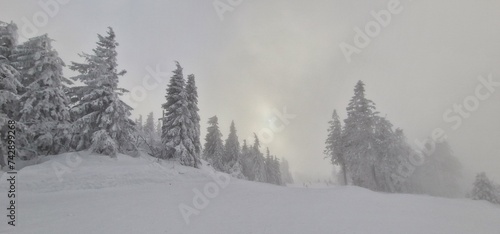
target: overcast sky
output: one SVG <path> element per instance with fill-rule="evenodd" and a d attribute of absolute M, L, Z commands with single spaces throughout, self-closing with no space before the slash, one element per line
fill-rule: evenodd
<path fill-rule="evenodd" d="M 409 141 L 422 140 L 438 127 L 444 130 L 455 153 L 469 173 L 485 172 L 500 183 L 500 90 L 479 101 L 479 107 L 455 129 L 442 116 L 456 104 L 462 104 L 466 100 L 473 104 L 476 88 L 484 95 L 488 90 L 480 87 L 479 76 L 487 77 L 490 73 L 494 81 L 500 82 L 500 1 L 432 0 L 401 0 L 397 14 L 393 14 L 389 23 L 357 54 L 353 54 L 349 64 L 339 46 L 343 42 L 354 46 L 355 26 L 362 29 L 374 19 L 370 12 L 388 9 L 389 0 L 311 0 L 245 0 L 220 16 L 215 9 L 212 0 L 130 1 L 93 0 L 88 1 L 69 0 L 43 22 L 46 14 L 37 1 L 16 1 L 0 0 L 0 20 L 17 22 L 21 37 L 32 36 L 28 28 L 32 22 L 39 35 L 46 33 L 55 40 L 53 45 L 67 64 L 71 61 L 82 61 L 76 54 L 94 49 L 98 33 L 104 34 L 107 26 L 112 26 L 117 34 L 119 66 L 129 72 L 120 82 L 121 87 L 137 91 L 148 74 L 148 67 L 169 73 L 161 82 L 147 92 L 141 101 L 132 101 L 135 107 L 134 118 L 152 111 L 159 118 L 167 84 L 176 59 L 183 66 L 185 75 L 192 73 L 196 75 L 200 99 L 200 113 L 204 130 L 208 116 L 218 115 L 225 140 L 231 119 L 235 121 L 240 139 L 249 138 L 252 133 L 269 129 L 274 117 L 273 108 L 295 115 L 282 131 L 276 132 L 268 145 L 272 153 L 289 160 L 293 172 L 315 178 L 324 178 L 331 175 L 332 167 L 324 158 L 323 151 L 328 125 L 333 109 L 337 109 L 342 118 L 346 117 L 345 108 L 353 93 L 353 87 L 358 80 L 365 81 L 367 97 L 375 102 L 378 110 L 396 126 L 404 129 Z M 458 118 L 458 114 L 452 113 L 448 116 Z M 67 76 L 74 75 L 69 71 L 65 71 Z"/>

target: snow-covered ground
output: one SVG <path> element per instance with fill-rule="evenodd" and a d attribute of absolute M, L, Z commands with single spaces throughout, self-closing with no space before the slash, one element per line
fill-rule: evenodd
<path fill-rule="evenodd" d="M 137 158 L 121 155 L 116 158 L 83 153 L 78 157 L 73 153 L 53 156 L 39 165 L 27 166 L 20 171 L 17 178 L 17 208 L 16 227 L 7 226 L 6 208 L 1 208 L 0 233 L 59 234 L 80 233 L 84 234 L 99 233 L 170 233 L 175 234 L 192 233 L 215 234 L 318 233 L 392 233 L 459 234 L 500 233 L 500 207 L 486 202 L 463 199 L 448 199 L 425 196 L 378 193 L 355 187 L 338 187 L 316 188 L 282 187 L 230 178 L 205 166 L 202 170 L 184 167 L 172 162 L 161 162 L 146 156 Z M 7 207 L 5 174 L 0 181 L 0 207 Z"/>

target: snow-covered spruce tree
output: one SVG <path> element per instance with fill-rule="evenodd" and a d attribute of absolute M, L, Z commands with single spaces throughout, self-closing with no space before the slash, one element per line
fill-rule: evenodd
<path fill-rule="evenodd" d="M 494 184 L 488 178 L 484 172 L 477 174 L 475 181 L 473 185 L 473 188 L 471 193 L 472 199 L 477 200 L 483 200 L 488 201 L 495 204 L 500 204 L 500 199 L 499 195 L 498 195 Z"/>
<path fill-rule="evenodd" d="M 16 120 L 19 104 L 19 91 L 23 88 L 20 81 L 20 73 L 11 65 L 10 56 L 17 43 L 17 26 L 12 23 L 8 24 L 0 21 L 0 169 L 6 165 L 6 154 L 4 157 L 4 153 L 7 152 L 5 144 L 8 130 L 7 129 L 8 120 Z"/>
<path fill-rule="evenodd" d="M 276 183 L 275 181 L 273 163 L 273 158 L 270 154 L 269 148 L 267 146 L 266 151 L 265 162 L 266 180 L 267 183 L 275 184 Z"/>
<path fill-rule="evenodd" d="M 241 153 L 240 160 L 239 160 L 242 167 L 242 172 L 243 176 L 252 181 L 255 179 L 255 174 L 253 168 L 254 161 L 252 157 L 251 150 L 248 146 L 246 140 L 243 140 L 243 144 L 241 148 Z"/>
<path fill-rule="evenodd" d="M 197 157 L 195 146 L 190 133 L 194 125 L 191 120 L 190 115 L 185 84 L 185 80 L 183 76 L 182 68 L 178 62 L 176 62 L 176 69 L 172 72 L 174 73 L 170 80 L 167 90 L 167 94 L 166 96 L 167 102 L 162 105 L 162 107 L 165 111 L 165 116 L 163 117 L 162 132 L 162 143 L 167 148 L 163 154 L 163 158 L 173 158 L 179 160 L 182 165 L 194 167 L 199 167 L 199 160 Z"/>
<path fill-rule="evenodd" d="M 410 193 L 412 192 L 411 188 L 410 181 L 402 175 L 398 168 L 404 165 L 411 165 L 410 159 L 410 155 L 418 156 L 416 151 L 408 144 L 407 139 L 402 129 L 397 128 L 394 132 L 393 140 L 390 147 L 390 154 L 393 156 L 387 158 L 391 158 L 390 163 L 387 164 L 391 174 L 386 174 L 385 183 L 389 186 L 387 192 L 399 192 Z"/>
<path fill-rule="evenodd" d="M 230 131 L 228 137 L 225 142 L 225 148 L 223 161 L 226 169 L 226 172 L 232 174 L 237 174 L 235 175 L 241 174 L 241 170 L 242 170 L 240 163 L 240 157 L 241 151 L 235 126 L 234 121 L 232 121 L 230 127 Z"/>
<path fill-rule="evenodd" d="M 375 164 L 373 173 L 373 177 L 377 186 L 377 190 L 382 191 L 391 192 L 394 187 L 393 181 L 391 179 L 391 175 L 397 171 L 397 167 L 399 164 L 400 150 L 399 141 L 397 141 L 397 135 L 393 130 L 393 126 L 385 117 L 374 116 L 374 133 L 375 141 L 373 145 L 375 150 Z"/>
<path fill-rule="evenodd" d="M 17 43 L 18 34 L 17 33 L 17 28 L 16 24 L 12 23 L 7 23 L 0 21 L 0 61 L 2 61 L 2 63 L 6 63 L 6 61 L 8 61 L 13 50 L 16 47 Z"/>
<path fill-rule="evenodd" d="M 136 128 L 139 131 L 143 131 L 143 120 L 142 115 L 139 115 L 139 116 L 138 120 L 137 118 L 135 122 Z"/>
<path fill-rule="evenodd" d="M 145 124 L 144 123 L 143 130 L 149 135 L 154 135 L 156 130 L 155 129 L 154 116 L 153 112 L 150 112 L 147 117 Z"/>
<path fill-rule="evenodd" d="M 197 160 L 197 164 L 200 164 L 201 152 L 200 128 L 200 117 L 198 113 L 199 110 L 198 105 L 198 96 L 197 89 L 195 81 L 195 76 L 192 74 L 188 76 L 186 87 L 187 99 L 187 107 L 189 112 L 190 118 L 188 129 L 189 136 L 194 146 L 194 150 L 195 160 Z"/>
<path fill-rule="evenodd" d="M 292 184 L 294 181 L 292 176 L 290 172 L 289 165 L 288 161 L 284 158 L 282 158 L 280 165 L 280 169 L 281 177 L 283 184 Z"/>
<path fill-rule="evenodd" d="M 161 150 L 160 137 L 156 129 L 154 120 L 154 116 L 153 112 L 150 112 L 147 117 L 146 121 L 138 132 L 139 141 L 141 142 L 141 146 L 146 149 L 151 156 L 158 157 L 161 155 Z"/>
<path fill-rule="evenodd" d="M 326 142 L 325 141 L 326 146 L 324 152 L 331 161 L 332 164 L 340 166 L 341 170 L 342 170 L 343 176 L 344 185 L 347 185 L 347 173 L 346 162 L 342 150 L 343 143 L 342 140 L 342 128 L 340 120 L 336 110 L 335 109 L 332 116 L 332 120 L 329 121 L 330 126 L 328 130 L 328 136 Z"/>
<path fill-rule="evenodd" d="M 97 45 L 92 54 L 83 53 L 79 56 L 85 59 L 85 63 L 78 63 L 72 62 L 70 69 L 81 73 L 71 79 L 82 82 L 86 86 L 73 87 L 72 90 L 74 96 L 78 97 L 71 109 L 71 113 L 74 120 L 72 128 L 73 138 L 73 146 L 78 150 L 83 150 L 90 149 L 94 152 L 112 156 L 114 156 L 118 153 L 128 153 L 137 151 L 132 143 L 133 135 L 135 131 L 134 123 L 130 118 L 132 108 L 120 100 L 119 96 L 128 91 L 118 87 L 119 77 L 125 74 L 126 70 L 118 71 L 116 46 L 118 46 L 113 29 L 109 26 L 106 37 L 98 34 L 98 40 Z"/>
<path fill-rule="evenodd" d="M 279 159 L 275 156 L 274 155 L 273 164 L 273 170 L 275 174 L 274 173 L 275 179 L 275 181 L 277 185 L 284 185 L 284 182 L 283 182 L 281 173 L 280 168 L 281 168 Z"/>
<path fill-rule="evenodd" d="M 250 151 L 251 159 L 253 162 L 253 168 L 254 174 L 255 176 L 254 181 L 263 182 L 267 182 L 266 170 L 265 159 L 263 155 L 260 151 L 260 143 L 259 139 L 255 133 L 254 134 L 254 144 Z"/>
<path fill-rule="evenodd" d="M 133 136 L 133 143 L 136 148 L 144 149 L 146 146 L 146 141 L 145 143 L 146 135 L 146 134 L 143 128 L 143 120 L 142 115 L 139 115 L 139 118 L 138 118 L 134 120 L 135 128 L 135 133 Z"/>
<path fill-rule="evenodd" d="M 282 182 L 280 170 L 280 165 L 279 161 L 276 157 L 271 155 L 269 151 L 269 148 L 267 148 L 266 151 L 265 165 L 266 171 L 266 176 L 267 182 L 273 184 L 280 185 L 284 184 Z"/>
<path fill-rule="evenodd" d="M 205 139 L 205 143 L 203 151 L 203 155 L 204 159 L 208 161 L 216 170 L 220 171 L 224 171 L 224 164 L 223 160 L 224 154 L 224 147 L 222 139 L 222 134 L 219 129 L 217 116 L 212 116 L 214 117 L 209 118 L 207 132 Z"/>
<path fill-rule="evenodd" d="M 16 47 L 11 55 L 13 63 L 22 76 L 22 82 L 25 86 L 25 91 L 21 98 L 21 107 L 19 120 L 24 126 L 25 137 L 28 143 L 24 147 L 30 149 L 38 154 L 57 154 L 69 150 L 68 145 L 70 138 L 69 133 L 70 119 L 70 115 L 68 107 L 70 102 L 66 93 L 68 86 L 73 83 L 63 76 L 62 70 L 65 65 L 51 45 L 51 40 L 46 34 L 41 36 L 35 37 Z"/>
<path fill-rule="evenodd" d="M 346 162 L 347 168 L 354 184 L 355 185 L 371 189 L 377 189 L 374 178 L 374 165 L 376 160 L 374 148 L 373 149 L 374 139 L 373 129 L 375 110 L 375 104 L 370 100 L 365 97 L 364 83 L 359 80 L 354 89 L 354 95 L 346 108 L 348 117 L 344 120 L 343 143 L 343 152 Z"/>

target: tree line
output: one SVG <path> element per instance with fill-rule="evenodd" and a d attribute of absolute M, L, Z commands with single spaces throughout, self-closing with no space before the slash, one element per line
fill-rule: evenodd
<path fill-rule="evenodd" d="M 245 145 L 240 147 L 233 122 L 231 132 L 224 145 L 221 139 L 222 135 L 218 129 L 217 117 L 210 118 L 205 146 L 202 147 L 200 139 L 200 121 L 197 90 L 194 74 L 188 75 L 186 81 L 181 65 L 177 62 L 166 91 L 166 101 L 161 107 L 165 114 L 155 123 L 153 113 L 148 114 L 146 122 L 142 124 L 142 119 L 134 121 L 130 119 L 132 108 L 119 98 L 129 91 L 119 87 L 119 81 L 127 72 L 118 68 L 116 49 L 118 45 L 114 31 L 110 26 L 105 35 L 98 34 L 96 46 L 91 52 L 79 54 L 83 62 L 72 62 L 67 67 L 79 74 L 69 79 L 63 75 L 63 69 L 66 65 L 51 44 L 53 40 L 46 35 L 34 37 L 19 45 L 17 39 L 17 26 L 13 23 L 0 22 L 0 118 L 1 138 L 5 139 L 7 120 L 16 120 L 17 126 L 16 143 L 19 157 L 25 161 L 39 156 L 74 151 L 89 150 L 93 152 L 114 157 L 119 153 L 135 156 L 142 150 L 159 159 L 178 160 L 182 165 L 200 168 L 202 156 L 217 170 L 233 174 L 240 178 L 283 185 L 280 168 L 288 170 L 288 163 L 284 168 L 275 156 L 271 156 L 268 149 L 265 158 L 260 151 L 258 138 L 252 148 Z M 0 145 L 0 166 L 5 166 L 5 140 Z M 287 180 L 291 180 L 290 171 L 286 171 Z"/>

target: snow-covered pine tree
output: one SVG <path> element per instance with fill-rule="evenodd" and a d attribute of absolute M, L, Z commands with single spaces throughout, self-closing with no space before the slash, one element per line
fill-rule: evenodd
<path fill-rule="evenodd" d="M 11 55 L 17 44 L 17 26 L 12 23 L 5 23 L 0 20 L 0 126 L 4 125 L 8 119 L 14 119 L 19 106 L 18 99 L 19 99 L 18 92 L 23 88 L 20 82 L 20 72 L 12 66 Z"/>
<path fill-rule="evenodd" d="M 6 165 L 6 156 L 4 156 L 4 152 L 6 152 L 5 147 L 7 128 L 7 124 L 9 120 L 16 120 L 19 104 L 19 91 L 23 89 L 20 79 L 20 73 L 11 65 L 10 56 L 14 48 L 17 44 L 17 26 L 12 23 L 5 23 L 0 21 L 0 142 L 0 169 Z M 19 138 L 15 140 L 19 142 Z"/>
<path fill-rule="evenodd" d="M 255 181 L 262 182 L 267 182 L 266 171 L 265 159 L 263 155 L 260 151 L 260 141 L 256 134 L 254 132 L 254 144 L 250 151 L 252 156 L 250 157 L 253 161 L 253 169 L 255 177 Z"/>
<path fill-rule="evenodd" d="M 1 63 L 6 63 L 6 60 L 10 60 L 10 56 L 14 48 L 16 47 L 17 43 L 18 36 L 17 31 L 17 25 L 11 22 L 12 23 L 7 23 L 0 21 L 0 61 L 4 61 Z"/>
<path fill-rule="evenodd" d="M 200 164 L 201 152 L 200 128 L 200 117 L 198 113 L 199 110 L 198 105 L 198 96 L 197 89 L 195 81 L 195 76 L 192 74 L 188 76 L 186 87 L 187 99 L 187 106 L 190 116 L 190 120 L 188 128 L 189 137 L 193 143 L 194 147 L 194 151 L 193 153 L 198 164 Z"/>
<path fill-rule="evenodd" d="M 227 172 L 229 173 L 229 172 L 234 166 L 239 167 L 239 160 L 241 152 L 240 151 L 240 146 L 235 126 L 234 121 L 232 121 L 230 127 L 230 131 L 228 137 L 225 142 L 225 148 L 223 161 Z"/>
<path fill-rule="evenodd" d="M 265 162 L 266 180 L 267 183 L 275 184 L 276 183 L 274 175 L 274 169 L 273 158 L 270 154 L 269 148 L 267 146 L 266 151 Z"/>
<path fill-rule="evenodd" d="M 174 73 L 170 80 L 167 90 L 167 94 L 166 96 L 167 102 L 162 105 L 162 107 L 165 111 L 165 116 L 163 117 L 162 132 L 162 142 L 166 148 L 166 151 L 163 156 L 165 158 L 174 158 L 180 161 L 182 165 L 194 167 L 199 167 L 199 162 L 197 158 L 195 146 L 189 133 L 192 129 L 194 125 L 191 120 L 190 115 L 185 84 L 185 80 L 183 76 L 182 68 L 178 62 L 176 62 L 176 69 L 172 72 Z"/>
<path fill-rule="evenodd" d="M 253 169 L 253 166 L 254 162 L 252 156 L 251 150 L 248 146 L 246 140 L 243 140 L 243 144 L 241 148 L 241 153 L 240 160 L 239 160 L 242 167 L 242 172 L 245 177 L 249 180 L 251 181 L 255 180 L 255 173 Z"/>
<path fill-rule="evenodd" d="M 224 165 L 223 161 L 224 153 L 224 147 L 222 139 L 222 134 L 219 129 L 217 116 L 212 116 L 214 117 L 209 118 L 207 132 L 205 139 L 205 143 L 203 151 L 203 155 L 204 159 L 208 161 L 216 170 L 220 171 L 224 171 Z"/>
<path fill-rule="evenodd" d="M 135 124 L 137 130 L 142 132 L 143 130 L 143 121 L 142 114 L 141 116 L 140 114 L 138 119 L 136 119 Z"/>
<path fill-rule="evenodd" d="M 125 74 L 126 70 L 118 71 L 116 48 L 118 44 L 115 39 L 116 37 L 113 29 L 109 26 L 106 37 L 98 34 L 97 48 L 93 49 L 93 54 L 88 54 L 84 53 L 79 56 L 85 59 L 85 63 L 78 63 L 72 62 L 70 69 L 81 73 L 71 79 L 82 82 L 86 85 L 72 88 L 73 93 L 78 99 L 73 105 L 71 109 L 72 116 L 74 120 L 72 128 L 74 147 L 78 150 L 90 149 L 94 152 L 112 156 L 114 156 L 118 153 L 129 153 L 136 150 L 132 143 L 133 135 L 136 133 L 134 123 L 130 118 L 132 108 L 120 100 L 119 96 L 128 91 L 118 87 L 119 77 Z"/>
<path fill-rule="evenodd" d="M 484 172 L 477 174 L 475 181 L 473 185 L 473 188 L 471 193 L 472 199 L 477 200 L 483 200 L 488 201 L 495 204 L 500 204 L 500 198 L 497 193 L 495 186 L 489 179 Z"/>
<path fill-rule="evenodd" d="M 294 182 L 293 178 L 290 172 L 289 165 L 288 161 L 284 158 L 281 159 L 280 167 L 281 179 L 283 184 L 290 184 Z"/>
<path fill-rule="evenodd" d="M 280 185 L 284 184 L 282 182 L 280 170 L 280 164 L 278 159 L 270 154 L 269 148 L 267 148 L 266 151 L 265 164 L 266 172 L 266 176 L 267 182 L 273 184 Z"/>
<path fill-rule="evenodd" d="M 359 80 L 354 89 L 354 95 L 346 108 L 348 117 L 344 120 L 343 143 L 343 153 L 349 173 L 355 185 L 371 189 L 376 189 L 376 186 L 373 174 L 374 170 L 374 166 L 376 158 L 373 146 L 374 142 L 373 127 L 375 113 L 375 104 L 370 100 L 365 97 L 364 83 Z"/>
<path fill-rule="evenodd" d="M 155 134 L 155 129 L 154 116 L 153 112 L 150 112 L 147 117 L 146 121 L 143 127 L 144 131 L 149 134 Z"/>
<path fill-rule="evenodd" d="M 280 168 L 280 163 L 279 159 L 275 156 L 274 155 L 273 164 L 273 168 L 275 179 L 274 179 L 276 183 L 274 184 L 279 185 L 284 185 L 284 182 L 283 182 L 281 173 Z"/>
<path fill-rule="evenodd" d="M 392 155 L 391 162 L 386 165 L 390 166 L 387 168 L 391 171 L 390 174 L 386 174 L 386 178 L 385 179 L 386 183 L 389 187 L 387 191 L 390 192 L 404 192 L 408 193 L 411 192 L 409 180 L 403 177 L 398 170 L 398 167 L 402 165 L 410 165 L 409 157 L 412 154 L 416 155 L 417 152 L 413 149 L 409 145 L 402 129 L 397 128 L 394 132 L 393 140 L 389 151 Z"/>
<path fill-rule="evenodd" d="M 70 138 L 69 134 L 70 118 L 70 114 L 68 109 L 69 103 L 69 99 L 66 93 L 68 86 L 73 83 L 63 76 L 62 70 L 65 65 L 51 45 L 52 40 L 46 35 L 31 38 L 26 42 L 16 47 L 11 55 L 14 65 L 21 74 L 23 82 L 25 86 L 25 91 L 21 98 L 21 107 L 19 120 L 24 126 L 25 136 L 29 144 L 23 147 L 30 149 L 38 154 L 57 154 L 69 150 L 68 145 Z"/>
<path fill-rule="evenodd" d="M 329 121 L 330 126 L 328 130 L 328 136 L 326 142 L 326 146 L 324 152 L 331 161 L 332 164 L 340 166 L 343 175 L 344 185 L 347 185 L 347 173 L 346 162 L 342 150 L 343 143 L 342 140 L 342 128 L 340 120 L 336 110 L 335 109 L 332 116 L 332 120 Z"/>

